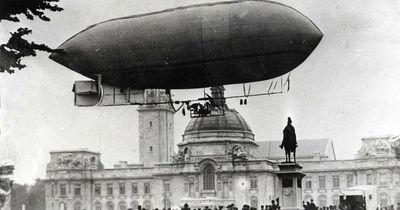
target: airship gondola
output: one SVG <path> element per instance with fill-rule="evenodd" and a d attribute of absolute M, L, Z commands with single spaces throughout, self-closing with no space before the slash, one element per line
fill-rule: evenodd
<path fill-rule="evenodd" d="M 305 16 L 291 7 L 278 3 L 267 1 L 255 0 L 253 1 L 231 1 L 188 6 L 150 13 L 114 19 L 93 25 L 73 36 L 58 47 L 63 53 L 52 53 L 49 58 L 76 72 L 95 80 L 100 74 L 102 83 L 123 88 L 142 89 L 154 88 L 167 89 L 178 89 L 197 88 L 259 81 L 271 79 L 285 74 L 297 67 L 310 55 L 319 43 L 323 36 L 319 29 Z"/>

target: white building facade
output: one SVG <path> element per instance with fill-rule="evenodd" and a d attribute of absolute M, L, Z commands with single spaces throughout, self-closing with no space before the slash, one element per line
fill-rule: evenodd
<path fill-rule="evenodd" d="M 48 164 L 45 188 L 46 192 L 46 210 L 126 210 L 127 208 L 166 209 L 188 203 L 192 209 L 197 208 L 224 206 L 234 203 L 240 207 L 245 204 L 260 209 L 261 205 L 270 205 L 272 199 L 283 198 L 276 173 L 279 169 L 277 164 L 284 158 L 284 152 L 278 148 L 280 141 L 256 141 L 253 133 L 243 117 L 236 111 L 227 107 L 222 99 L 220 103 L 226 114 L 218 116 L 194 118 L 188 124 L 182 140 L 178 145 L 182 160 L 177 159 L 173 160 L 174 149 L 173 130 L 174 126 L 173 111 L 169 105 L 151 105 L 139 107 L 139 151 L 140 163 L 136 164 L 121 161 L 112 168 L 103 168 L 100 153 L 83 150 L 67 151 L 54 151 L 50 153 L 50 163 Z M 400 173 L 399 162 L 395 157 L 389 138 L 384 138 L 365 138 L 357 158 L 350 160 L 336 160 L 333 143 L 328 139 L 298 140 L 298 161 L 303 167 L 303 171 L 306 175 L 302 183 L 303 200 L 314 199 L 319 206 L 338 205 L 340 191 L 351 186 L 365 184 L 378 185 L 379 202 L 384 206 L 400 203 Z M 229 152 L 237 145 L 247 154 L 249 160 L 232 162 Z M 166 96 L 164 92 L 157 90 L 147 90 L 146 100 L 157 100 Z"/>

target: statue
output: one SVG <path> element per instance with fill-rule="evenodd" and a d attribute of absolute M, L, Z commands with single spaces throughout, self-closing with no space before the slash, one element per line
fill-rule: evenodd
<path fill-rule="evenodd" d="M 246 161 L 248 160 L 248 156 L 246 152 L 243 151 L 240 145 L 234 145 L 231 150 L 231 151 L 228 152 L 228 154 L 232 159 L 232 163 L 234 166 L 234 162 L 237 158 L 238 159 Z"/>
<path fill-rule="evenodd" d="M 291 162 L 290 158 L 290 154 L 293 152 L 294 163 L 295 161 L 296 163 L 296 149 L 298 145 L 297 144 L 295 130 L 293 126 L 291 125 L 292 121 L 290 117 L 288 117 L 288 120 L 287 125 L 284 129 L 283 132 L 283 139 L 282 143 L 279 147 L 282 149 L 284 148 L 285 150 L 286 162 Z"/>
<path fill-rule="evenodd" d="M 184 167 L 184 165 L 186 161 L 190 161 L 191 157 L 190 156 L 190 150 L 187 148 L 186 148 L 183 150 L 179 149 L 177 154 L 171 156 L 171 158 L 174 164 L 177 164 L 179 166 Z"/>

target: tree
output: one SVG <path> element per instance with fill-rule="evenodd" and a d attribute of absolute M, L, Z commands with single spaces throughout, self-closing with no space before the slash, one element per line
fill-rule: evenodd
<path fill-rule="evenodd" d="M 30 188 L 29 193 L 29 199 L 28 203 L 29 209 L 34 210 L 44 210 L 45 208 L 45 184 L 44 180 L 40 179 L 36 179 L 36 181 L 34 185 Z"/>
<path fill-rule="evenodd" d="M 26 40 L 22 37 L 33 32 L 29 29 L 20 27 L 16 32 L 12 33 L 10 38 L 6 44 L 0 44 L 0 72 L 14 73 L 17 69 L 19 70 L 27 66 L 21 63 L 21 58 L 29 56 L 36 56 L 36 51 L 55 52 L 61 52 L 58 50 L 52 49 L 44 44 L 37 44 Z M 33 20 L 35 16 L 44 21 L 51 21 L 45 14 L 45 11 L 48 10 L 54 12 L 62 11 L 63 9 L 56 4 L 54 4 L 60 0 L 0 0 L 0 22 L 4 20 L 14 22 L 18 22 L 21 20 L 16 15 L 25 15 L 28 20 Z"/>
<path fill-rule="evenodd" d="M 10 204 L 11 209 L 21 209 L 24 204 L 27 210 L 44 210 L 45 208 L 45 185 L 44 180 L 40 179 L 36 179 L 35 184 L 31 185 L 23 184 L 25 185 L 19 184 L 15 184 L 11 193 L 11 206 Z"/>
<path fill-rule="evenodd" d="M 13 188 L 11 192 L 10 201 L 10 209 L 22 209 L 22 206 L 27 204 L 29 199 L 29 195 L 28 190 L 29 190 L 29 186 L 25 184 L 14 184 Z"/>
<path fill-rule="evenodd" d="M 0 209 L 4 205 L 11 191 L 12 185 L 13 187 L 13 182 L 7 177 L 13 174 L 14 167 L 12 164 L 8 163 L 3 163 L 1 164 L 0 165 Z"/>

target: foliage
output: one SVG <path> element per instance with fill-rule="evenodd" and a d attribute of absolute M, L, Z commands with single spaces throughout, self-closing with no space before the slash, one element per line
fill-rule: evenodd
<path fill-rule="evenodd" d="M 13 209 L 22 209 L 22 204 L 26 204 L 28 200 L 28 190 L 29 186 L 28 185 L 14 184 L 10 197 L 11 197 L 10 202 L 10 208 Z"/>
<path fill-rule="evenodd" d="M 44 180 L 38 179 L 37 179 L 34 185 L 27 185 L 15 184 L 12 191 L 11 196 L 11 209 L 22 209 L 22 205 L 24 204 L 26 208 L 26 209 L 33 210 L 41 210 L 45 209 L 45 191 Z"/>
<path fill-rule="evenodd" d="M 36 56 L 36 50 L 44 51 L 49 52 L 57 52 L 57 50 L 54 50 L 43 44 L 37 44 L 33 42 L 29 42 L 21 37 L 28 34 L 32 32 L 29 28 L 18 28 L 17 32 L 11 33 L 11 37 L 7 44 L 0 45 L 0 72 L 6 71 L 9 73 L 14 73 L 15 69 L 21 69 L 27 66 L 21 63 L 21 58 L 29 56 Z"/>
<path fill-rule="evenodd" d="M 37 179 L 35 184 L 30 188 L 29 193 L 29 199 L 28 204 L 31 210 L 41 210 L 45 209 L 45 185 L 44 180 L 38 179 Z"/>
<path fill-rule="evenodd" d="M 2 0 L 0 4 L 0 20 L 6 20 L 15 22 L 19 22 L 19 18 L 15 15 L 24 14 L 28 19 L 33 20 L 35 15 L 45 21 L 51 21 L 44 13 L 45 10 L 49 10 L 54 12 L 58 11 L 62 11 L 63 9 L 56 5 L 51 4 L 54 2 L 58 2 L 60 0 Z"/>
<path fill-rule="evenodd" d="M 54 50 L 43 44 L 37 44 L 33 42 L 29 42 L 22 37 L 33 32 L 32 30 L 25 28 L 19 28 L 16 32 L 12 33 L 8 43 L 0 45 L 0 72 L 14 73 L 17 68 L 19 70 L 27 66 L 21 63 L 21 58 L 29 56 L 36 56 L 36 51 L 57 52 L 57 50 Z M 50 18 L 46 16 L 44 12 L 47 10 L 54 12 L 62 11 L 63 9 L 54 3 L 60 0 L 0 0 L 0 22 L 3 20 L 18 22 L 21 20 L 16 16 L 21 14 L 25 15 L 27 19 L 33 20 L 35 16 L 44 21 L 50 21 Z"/>
<path fill-rule="evenodd" d="M 9 164 L 4 164 L 0 166 L 0 208 L 3 206 L 7 199 L 11 191 L 13 184 L 12 180 L 10 180 L 7 176 L 11 175 L 13 174 L 14 166 Z"/>

